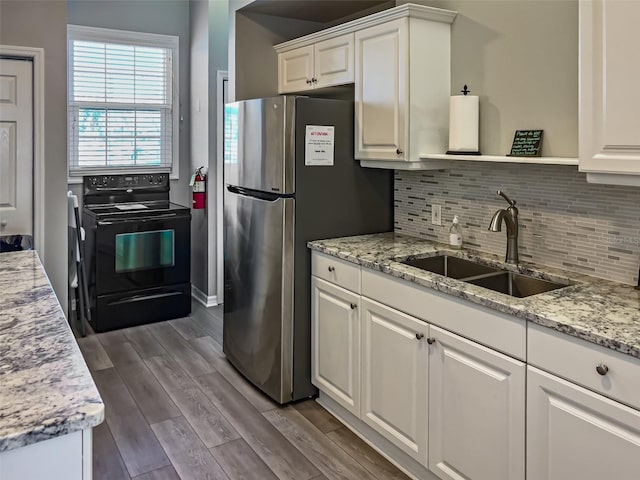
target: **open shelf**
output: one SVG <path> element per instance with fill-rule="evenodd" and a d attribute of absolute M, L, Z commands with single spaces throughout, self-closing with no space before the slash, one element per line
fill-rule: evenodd
<path fill-rule="evenodd" d="M 462 155 L 440 154 L 424 154 L 419 157 L 425 160 L 459 160 L 481 162 L 508 163 L 539 164 L 569 165 L 574 166 L 578 166 L 578 158 L 566 157 L 522 157 L 487 155 Z"/>

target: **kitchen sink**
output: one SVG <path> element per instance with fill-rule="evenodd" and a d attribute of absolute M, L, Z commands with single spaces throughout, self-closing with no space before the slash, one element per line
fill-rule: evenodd
<path fill-rule="evenodd" d="M 401 263 L 481 287 L 518 298 L 522 298 L 562 288 L 568 285 L 512 272 L 480 263 L 446 255 L 438 255 L 431 257 L 407 260 Z"/>
<path fill-rule="evenodd" d="M 401 263 L 444 276 L 456 279 L 460 279 L 493 273 L 503 272 L 503 270 L 472 261 L 446 255 L 439 255 L 431 257 L 407 260 Z"/>
<path fill-rule="evenodd" d="M 522 298 L 562 288 L 568 285 L 523 275 L 510 272 L 505 272 L 480 278 L 466 280 L 468 283 L 486 288 L 501 293 L 515 297 Z"/>

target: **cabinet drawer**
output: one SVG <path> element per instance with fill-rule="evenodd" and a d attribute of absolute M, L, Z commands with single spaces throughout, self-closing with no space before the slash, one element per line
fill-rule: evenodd
<path fill-rule="evenodd" d="M 440 293 L 404 280 L 400 280 L 387 275 L 364 268 L 362 272 L 362 295 L 373 299 L 428 322 L 441 327 L 482 344 L 522 360 L 526 359 L 526 324 L 525 320 L 488 309 L 454 297 L 450 295 Z"/>
<path fill-rule="evenodd" d="M 528 363 L 590 389 L 636 408 L 640 409 L 640 360 L 606 348 L 553 330 L 546 327 L 530 323 L 528 327 Z M 606 365 L 608 371 L 602 376 L 596 369 L 596 365 Z"/>
<path fill-rule="evenodd" d="M 360 266 L 313 250 L 312 255 L 312 274 L 318 277 L 347 289 L 360 294 L 361 287 L 360 272 Z"/>

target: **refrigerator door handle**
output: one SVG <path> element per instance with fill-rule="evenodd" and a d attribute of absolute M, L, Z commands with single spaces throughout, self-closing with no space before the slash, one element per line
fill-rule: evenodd
<path fill-rule="evenodd" d="M 265 192 L 253 190 L 231 185 L 227 185 L 227 189 L 230 193 L 259 200 L 270 202 L 275 202 L 283 198 L 287 198 L 291 195 L 284 195 L 274 194 L 269 192 Z"/>

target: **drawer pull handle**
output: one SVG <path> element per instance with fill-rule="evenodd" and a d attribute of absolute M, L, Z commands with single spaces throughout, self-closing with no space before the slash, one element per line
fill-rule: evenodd
<path fill-rule="evenodd" d="M 608 366 L 604 364 L 597 364 L 596 366 L 596 370 L 598 374 L 603 376 L 607 374 L 609 370 Z"/>
<path fill-rule="evenodd" d="M 427 342 L 430 346 L 431 345 L 435 343 L 436 339 L 432 337 L 428 338 L 427 337 Z"/>
<path fill-rule="evenodd" d="M 403 154 L 403 150 L 399 148 L 396 149 L 396 154 L 399 155 Z"/>
<path fill-rule="evenodd" d="M 329 272 L 331 272 L 335 271 L 335 268 L 333 266 L 329 266 L 328 269 Z"/>
<path fill-rule="evenodd" d="M 350 306 L 351 309 L 354 310 L 357 308 L 357 305 L 353 303 L 351 303 Z"/>
<path fill-rule="evenodd" d="M 416 333 L 415 335 L 416 339 L 421 340 L 424 336 L 424 334 L 422 333 Z"/>

